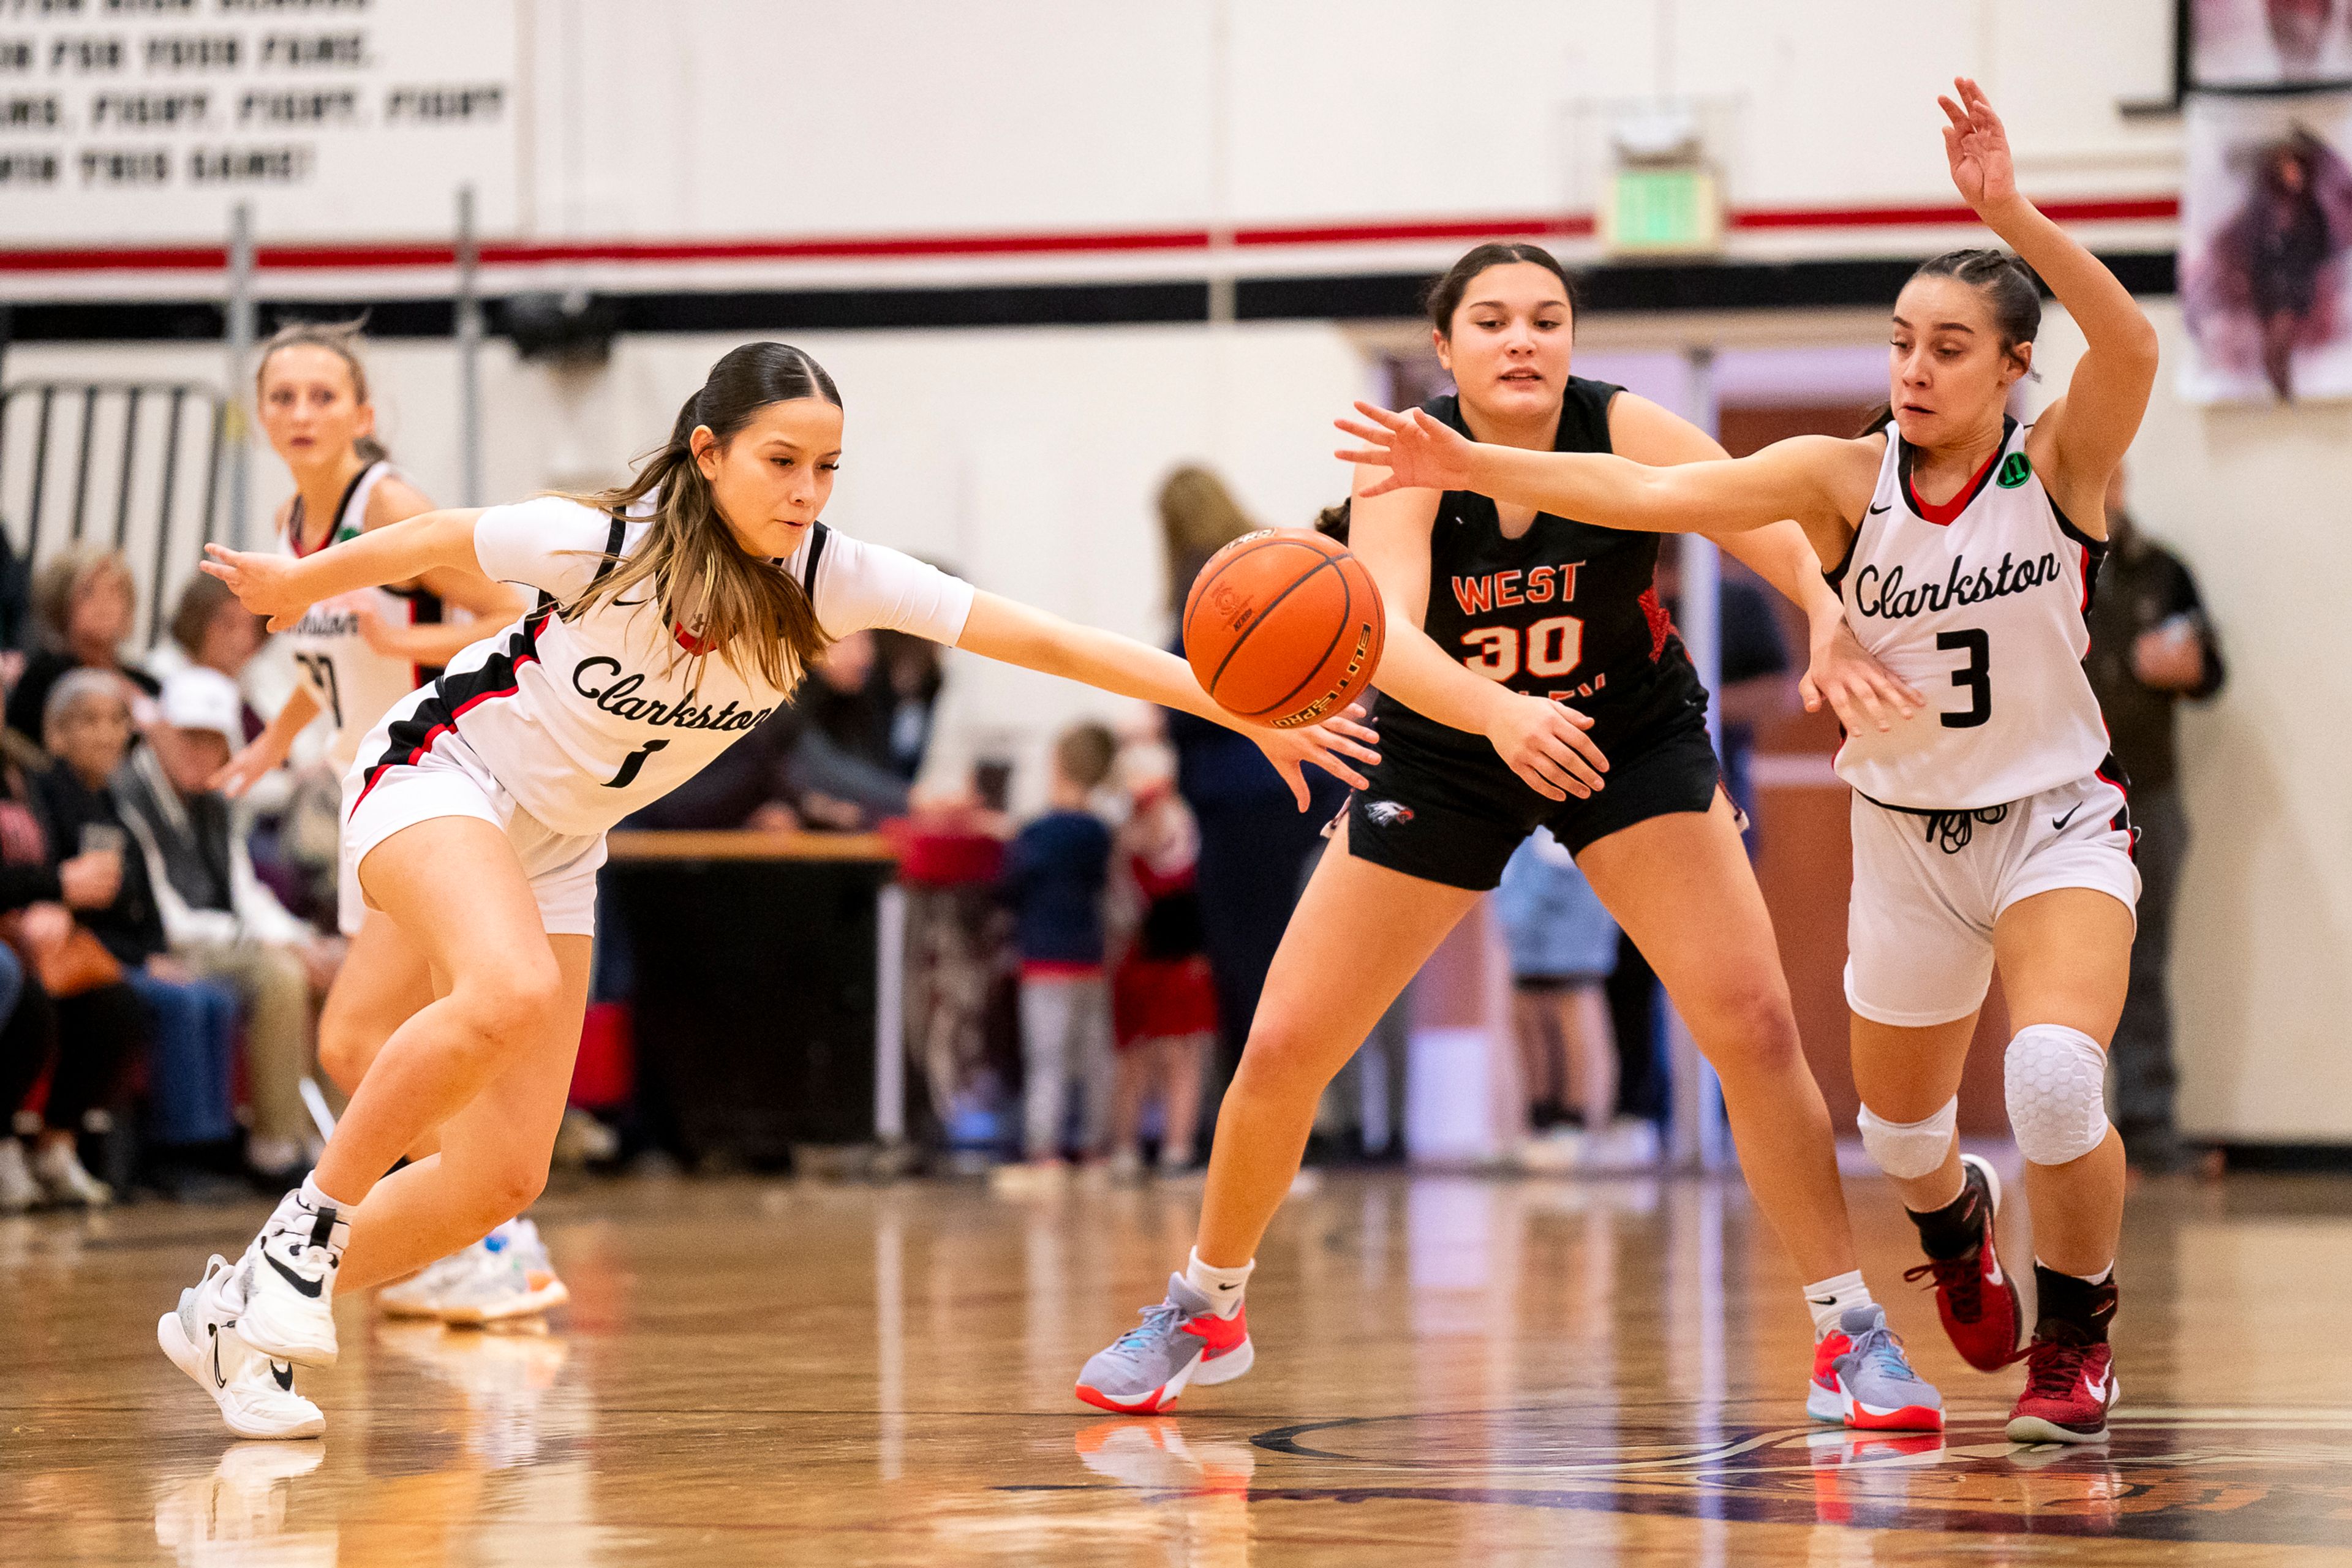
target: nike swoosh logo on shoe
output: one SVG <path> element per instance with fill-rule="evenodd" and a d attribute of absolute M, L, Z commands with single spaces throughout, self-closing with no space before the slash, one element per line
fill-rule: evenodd
<path fill-rule="evenodd" d="M 2097 1379 L 2084 1378 L 2084 1390 L 2093 1399 L 2104 1402 L 2107 1399 L 2111 1381 L 2107 1373 L 2102 1373 Z"/>
<path fill-rule="evenodd" d="M 294 1375 L 290 1363 L 274 1362 L 270 1363 L 273 1376 L 281 1390 L 291 1393 L 294 1385 Z"/>
<path fill-rule="evenodd" d="M 211 1353 L 211 1368 L 216 1389 L 226 1388 L 226 1378 L 219 1367 L 218 1353 L 218 1330 L 216 1326 L 207 1325 Z"/>
<path fill-rule="evenodd" d="M 320 1297 L 324 1279 L 308 1280 L 265 1250 L 262 1255 L 273 1269 L 299 1293 L 315 1300 Z"/>
<path fill-rule="evenodd" d="M 1998 1286 L 2003 1283 L 2003 1276 L 1996 1253 L 1988 1258 L 1990 1268 L 1986 1281 L 1990 1285 Z"/>

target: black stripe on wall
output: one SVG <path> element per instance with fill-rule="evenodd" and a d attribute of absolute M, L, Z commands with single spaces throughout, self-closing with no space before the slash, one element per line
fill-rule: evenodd
<path fill-rule="evenodd" d="M 1137 282 L 769 291 L 660 291 L 602 295 L 624 333 L 664 333 L 1184 323 L 1206 320 L 1209 291 L 1205 279 Z M 1579 273 L 1583 310 L 1609 313 L 1889 305 L 1915 262 L 1892 258 L 1772 263 L 1715 262 L 1599 265 Z M 17 342 L 131 342 L 218 340 L 225 336 L 225 310 L 216 300 L 17 302 L 11 312 L 12 335 Z M 1416 317 L 1429 275 L 1418 272 L 1242 279 L 1236 285 L 1236 315 L 1246 320 L 1384 320 Z M 264 333 L 287 319 L 347 319 L 365 310 L 372 337 L 444 339 L 454 332 L 454 305 L 448 299 L 265 300 L 258 310 Z M 2175 292 L 2175 256 L 2167 252 L 2114 254 L 2104 258 L 2134 294 L 2162 297 Z M 505 331 L 503 300 L 485 301 L 489 331 Z"/>

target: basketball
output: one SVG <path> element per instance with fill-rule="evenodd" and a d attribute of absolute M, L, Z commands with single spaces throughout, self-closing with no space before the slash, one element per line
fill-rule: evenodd
<path fill-rule="evenodd" d="M 1182 619 L 1185 654 L 1202 688 L 1225 710 L 1242 718 L 1280 728 L 1312 723 L 1343 710 L 1364 691 L 1377 670 L 1384 641 L 1384 611 L 1370 573 L 1346 548 L 1319 534 L 1302 531 L 1262 531 L 1234 541 L 1208 560 L 1189 593 Z"/>

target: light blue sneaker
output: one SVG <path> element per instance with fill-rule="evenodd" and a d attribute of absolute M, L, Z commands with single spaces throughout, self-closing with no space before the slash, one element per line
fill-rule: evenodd
<path fill-rule="evenodd" d="M 1237 1306 L 1231 1319 L 1218 1316 L 1210 1300 L 1178 1274 L 1171 1276 L 1167 1300 L 1141 1312 L 1143 1321 L 1086 1363 L 1075 1392 L 1081 1401 L 1122 1414 L 1156 1414 L 1172 1408 L 1187 1384 L 1215 1385 L 1242 1376 L 1254 1363 L 1254 1349 L 1246 1332 L 1246 1305 Z"/>
<path fill-rule="evenodd" d="M 1806 1411 L 1814 1419 L 1865 1430 L 1942 1431 L 1944 1423 L 1940 1394 L 1911 1367 L 1899 1340 L 1886 1326 L 1883 1307 L 1873 1304 L 1848 1308 L 1836 1329 L 1819 1342 Z"/>

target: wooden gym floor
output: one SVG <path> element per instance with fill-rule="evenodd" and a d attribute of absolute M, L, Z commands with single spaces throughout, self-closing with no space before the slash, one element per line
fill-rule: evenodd
<path fill-rule="evenodd" d="M 1380 1174 L 1336 1176 L 1285 1209 L 1251 1292 L 1259 1370 L 1162 1419 L 1108 1419 L 1068 1393 L 1081 1360 L 1134 1319 L 1188 1243 L 1193 1191 L 1090 1187 L 1012 1201 L 972 1184 L 631 1182 L 572 1187 L 538 1211 L 575 1300 L 552 1333 L 468 1333 L 383 1322 L 359 1300 L 341 1304 L 342 1363 L 304 1380 L 331 1423 L 323 1442 L 240 1445 L 153 1345 L 153 1323 L 211 1252 L 240 1246 L 263 1213 L 167 1207 L 0 1221 L 0 1563 L 327 1564 L 1055 1563 L 1984 1563 L 2352 1564 L 2352 1181 L 2314 1178 L 2152 1183 L 2133 1196 L 2121 1272 L 2118 1420 L 2103 1449 L 2019 1449 L 2000 1436 L 2015 1378 L 1969 1374 L 1941 1339 L 1929 1298 L 1900 1286 L 1910 1238 L 1882 1184 L 1850 1186 L 1870 1276 L 1955 1415 L 1945 1438 L 1862 1439 L 1809 1427 L 1801 1410 L 1810 1346 L 1792 1278 L 1736 1181 L 1504 1181 Z"/>

